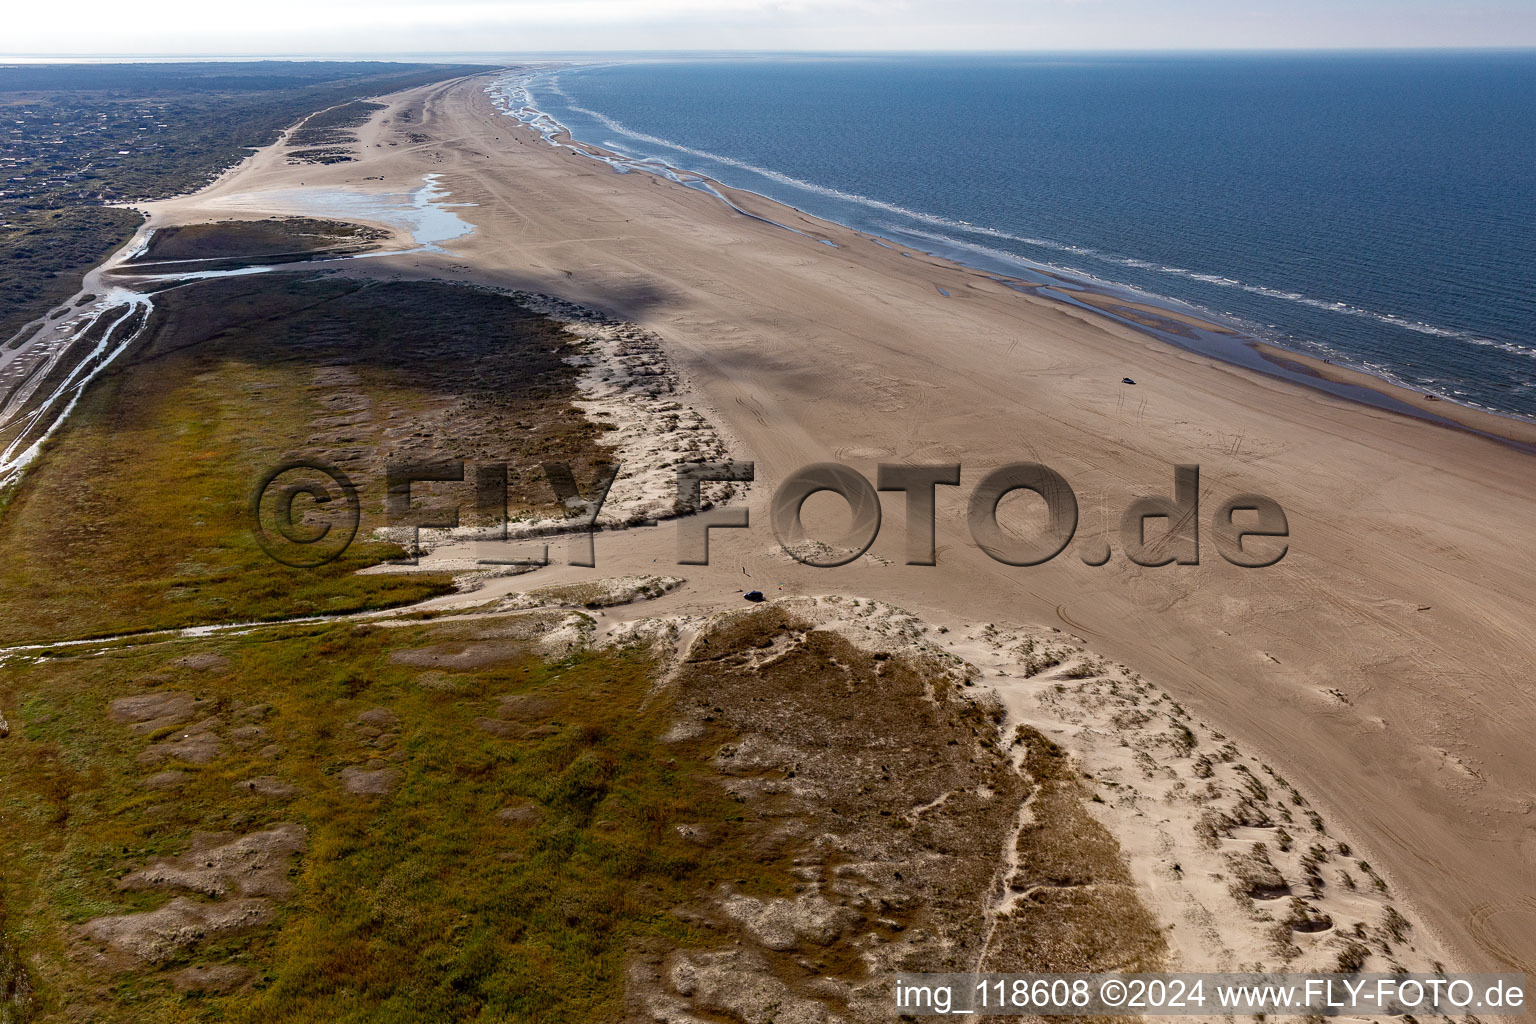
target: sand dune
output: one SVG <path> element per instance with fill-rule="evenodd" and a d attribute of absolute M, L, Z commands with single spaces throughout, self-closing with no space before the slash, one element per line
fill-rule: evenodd
<path fill-rule="evenodd" d="M 671 612 L 710 612 L 748 586 L 774 594 L 857 594 L 891 602 L 951 629 L 989 621 L 1060 624 L 1163 688 L 1202 719 L 1255 750 L 1316 803 L 1340 836 L 1355 840 L 1454 952 L 1453 968 L 1536 967 L 1536 755 L 1531 613 L 1536 590 L 1530 456 L 1480 437 L 1358 405 L 1183 352 L 1104 319 L 1006 289 L 979 273 L 876 241 L 750 196 L 738 201 L 803 235 L 741 215 L 710 196 L 643 173 L 624 174 L 544 141 L 493 110 L 482 78 L 397 95 L 362 133 L 356 163 L 291 166 L 276 147 L 261 152 L 202 194 L 153 205 L 151 225 L 288 211 L 277 193 L 318 186 L 403 193 L 432 173 L 475 231 L 430 251 L 364 261 L 373 276 L 444 276 L 554 296 L 600 308 L 655 333 L 692 391 L 689 398 L 756 467 L 751 529 L 714 532 L 711 567 L 689 567 L 690 587 L 667 603 Z M 962 462 L 962 487 L 938 490 L 938 566 L 906 566 L 901 496 L 886 497 L 884 529 L 867 555 L 838 569 L 810 569 L 784 556 L 767 526 L 774 484 L 807 462 L 845 461 L 873 480 L 877 462 Z M 1077 540 L 1052 563 L 1023 569 L 993 562 L 969 536 L 964 500 L 985 471 L 1021 459 L 1049 464 L 1073 485 L 1081 511 Z M 1142 568 L 1126 560 L 1115 525 L 1132 497 L 1172 493 L 1175 464 L 1200 465 L 1202 564 Z M 1226 496 L 1251 490 L 1278 500 L 1290 518 L 1290 553 L 1272 568 L 1238 569 L 1216 555 L 1208 517 Z M 595 569 L 552 567 L 537 574 L 547 582 L 675 571 L 675 526 L 600 535 Z M 1084 564 L 1108 540 L 1114 550 L 1107 565 Z"/>

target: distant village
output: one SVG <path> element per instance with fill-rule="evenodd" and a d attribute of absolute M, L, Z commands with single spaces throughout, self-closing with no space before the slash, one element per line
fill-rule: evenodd
<path fill-rule="evenodd" d="M 142 219 L 131 203 L 197 190 L 256 147 L 273 141 L 283 129 L 318 111 L 330 111 L 312 127 L 337 130 L 367 111 L 360 99 L 440 78 L 461 69 L 456 66 L 382 63 L 253 61 L 232 63 L 83 65 L 0 65 L 0 344 L 76 289 L 81 275 L 129 239 Z M 324 149 L 330 139 L 320 132 L 310 153 L 295 153 L 294 158 L 323 163 L 341 157 Z"/>
<path fill-rule="evenodd" d="M 37 102 L 13 102 L 0 110 L 0 227 L 10 227 L 17 214 L 88 204 L 121 202 L 137 198 L 126 191 L 121 171 L 128 166 L 147 168 L 156 163 L 175 118 L 177 104 L 170 100 L 98 101 L 51 97 Z"/>

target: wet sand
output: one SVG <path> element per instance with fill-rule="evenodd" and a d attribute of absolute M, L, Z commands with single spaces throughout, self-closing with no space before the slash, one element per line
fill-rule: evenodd
<path fill-rule="evenodd" d="M 1320 379 L 1376 393 L 1393 402 L 1405 404 L 1422 416 L 1442 420 L 1459 427 L 1536 451 L 1536 423 L 1468 407 L 1427 394 L 1398 386 L 1368 373 L 1315 357 L 1260 342 L 1251 344 L 1265 359 L 1281 367 Z"/>
<path fill-rule="evenodd" d="M 493 108 L 479 79 L 402 93 L 363 132 L 358 163 L 290 166 L 279 151 L 264 150 L 202 194 L 153 205 L 154 225 L 289 211 L 276 193 L 300 186 L 407 192 L 432 173 L 476 230 L 430 251 L 364 261 L 359 272 L 380 276 L 439 276 L 550 295 L 604 309 L 656 333 L 691 389 L 689 399 L 756 468 L 749 530 L 714 531 L 711 566 L 675 568 L 675 526 L 600 534 L 596 569 L 546 569 L 549 581 L 662 571 L 690 578 L 668 610 L 710 612 L 751 586 L 773 595 L 845 593 L 886 600 L 951 628 L 982 622 L 1058 624 L 1155 683 L 1284 772 L 1438 930 L 1460 968 L 1536 966 L 1536 749 L 1530 609 L 1536 602 L 1530 456 L 1489 438 L 1359 404 L 1161 342 L 1123 323 L 1011 289 L 984 273 L 902 250 L 758 198 L 752 207 L 803 235 L 745 216 L 701 192 L 552 147 Z M 884 527 L 868 556 L 836 569 L 815 570 L 787 559 L 767 526 L 774 484 L 805 463 L 828 460 L 847 462 L 873 479 L 877 462 L 962 462 L 962 487 L 939 489 L 938 566 L 906 566 L 901 496 L 886 496 Z M 1081 511 L 1076 541 L 1050 564 L 1022 569 L 993 562 L 968 535 L 964 501 L 985 471 L 1020 459 L 1047 463 L 1072 483 Z M 1202 564 L 1143 568 L 1126 560 L 1115 524 L 1132 497 L 1172 493 L 1174 464 L 1200 464 Z M 1271 569 L 1240 569 L 1220 559 L 1209 536 L 1209 516 L 1222 499 L 1243 491 L 1275 498 L 1290 518 L 1290 553 Z M 1108 540 L 1114 553 L 1106 566 L 1084 564 Z"/>

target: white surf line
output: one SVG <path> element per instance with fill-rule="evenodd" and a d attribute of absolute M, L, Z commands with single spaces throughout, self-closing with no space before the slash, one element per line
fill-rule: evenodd
<path fill-rule="evenodd" d="M 822 185 L 735 158 L 692 147 L 634 129 L 601 112 L 579 105 L 560 86 L 552 73 L 547 71 L 524 73 L 527 79 L 550 73 L 550 90 L 563 97 L 573 110 L 586 114 L 620 135 L 746 171 L 784 185 L 904 217 L 936 227 L 1023 244 L 1132 269 L 1140 269 L 1307 306 L 1319 310 L 1368 319 L 1420 333 L 1493 348 L 1526 358 L 1536 359 L 1536 347 L 1484 338 L 1474 332 L 1441 326 L 1407 316 L 1373 310 L 1344 301 L 1319 298 L 1288 289 L 1253 283 L 1214 273 L 1108 252 L 1097 248 L 1015 233 L 930 213 L 853 192 Z M 1082 270 L 1054 267 L 1074 276 L 1093 277 Z M 935 240 L 954 245 L 960 241 L 949 236 L 930 236 Z M 522 91 L 530 107 L 537 102 L 526 85 Z M 1011 258 L 1032 262 L 1011 252 Z M 1121 288 L 1131 287 L 1117 282 L 1107 282 Z M 552 123 L 559 124 L 552 116 L 544 114 Z"/>
<path fill-rule="evenodd" d="M 1416 382 L 1366 356 L 1351 353 L 1314 339 L 1269 335 L 1279 325 L 1262 323 L 1229 310 L 1216 309 L 1107 278 L 1078 267 L 1034 258 L 957 236 L 953 233 L 996 239 L 1121 268 L 1139 270 L 1259 296 L 1341 316 L 1367 320 L 1438 338 L 1536 361 L 1536 346 L 1484 337 L 1477 332 L 1438 325 L 1408 316 L 1371 309 L 1346 301 L 1320 298 L 1282 287 L 1244 281 L 1219 274 L 1108 252 L 1097 248 L 1015 233 L 925 212 L 864 195 L 810 182 L 775 170 L 642 132 L 598 111 L 579 105 L 560 87 L 550 69 L 515 73 L 487 88 L 504 112 L 536 130 L 549 142 L 612 165 L 617 170 L 640 169 L 658 173 L 690 188 L 711 193 L 740 214 L 810 237 L 817 236 L 747 212 L 711 186 L 711 180 L 697 172 L 679 171 L 655 160 L 602 156 L 553 138 L 562 132 L 575 141 L 570 129 L 552 115 L 538 109 L 530 87 L 533 80 L 548 74 L 552 91 L 564 97 L 572 109 L 588 115 L 621 136 L 732 167 L 805 192 L 844 201 L 940 229 L 947 235 L 893 223 L 879 224 L 886 231 L 922 239 L 1042 273 L 1076 279 L 1105 290 L 1125 292 L 1140 299 L 1239 330 L 1275 347 L 1318 357 L 1367 374 L 1412 392 L 1427 393 L 1461 406 L 1530 422 L 1534 417 L 1512 409 L 1470 400 L 1465 393 L 1434 380 Z M 953 260 L 950 254 L 925 250 L 930 255 Z M 506 85 L 505 96 L 494 90 Z"/>
<path fill-rule="evenodd" d="M 810 239 L 832 248 L 841 248 L 834 241 L 748 211 L 721 192 L 716 182 L 704 175 L 674 167 L 659 160 L 636 158 L 614 153 L 595 152 L 583 145 L 578 145 L 570 129 L 551 115 L 537 108 L 527 84 L 546 71 L 517 73 L 492 83 L 486 90 L 494 105 L 504 114 L 537 131 L 546 142 L 605 164 L 618 173 L 641 171 L 654 174 L 691 189 L 709 194 L 738 214 Z M 556 137 L 563 134 L 571 142 L 565 142 Z M 683 147 L 669 146 L 685 152 L 692 152 Z M 504 86 L 506 92 L 497 92 Z M 640 137 L 638 133 L 625 132 Z"/>

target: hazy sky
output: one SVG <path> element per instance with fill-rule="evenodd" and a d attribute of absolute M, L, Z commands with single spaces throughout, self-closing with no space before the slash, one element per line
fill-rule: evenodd
<path fill-rule="evenodd" d="M 239 2 L 172 0 L 49 3 L 13 0 L 0 23 L 0 53 L 138 53 L 503 52 L 663 49 L 886 50 L 897 49 L 997 50 L 1482 46 L 1536 46 L 1536 0 L 821 0 L 445 0 L 263 0 Z"/>

